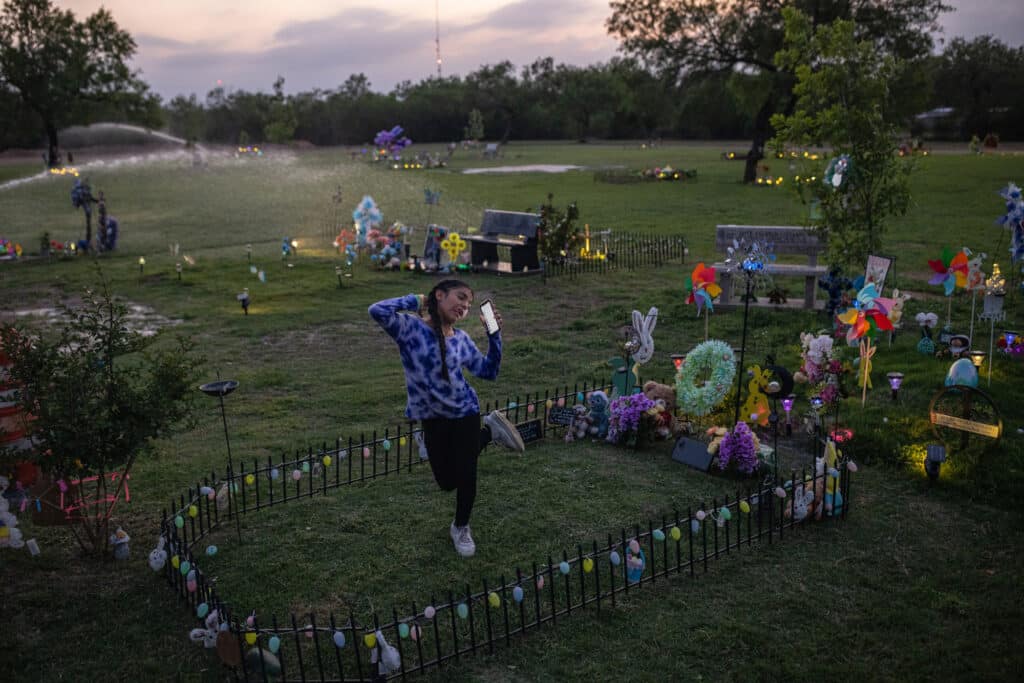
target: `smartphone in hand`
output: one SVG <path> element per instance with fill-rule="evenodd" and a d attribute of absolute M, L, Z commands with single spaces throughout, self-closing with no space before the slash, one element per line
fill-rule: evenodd
<path fill-rule="evenodd" d="M 480 309 L 484 320 L 487 333 L 489 335 L 495 334 L 500 329 L 495 314 L 493 304 L 489 298 L 481 303 Z"/>

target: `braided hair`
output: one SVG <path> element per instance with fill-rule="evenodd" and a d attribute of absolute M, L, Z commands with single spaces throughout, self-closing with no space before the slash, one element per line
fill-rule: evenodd
<path fill-rule="evenodd" d="M 451 381 L 446 362 L 446 344 L 443 331 L 441 318 L 438 309 L 438 301 L 435 293 L 439 291 L 446 293 L 456 289 L 467 289 L 472 291 L 471 287 L 464 282 L 456 279 L 446 279 L 437 283 L 426 296 L 426 308 L 440 348 L 441 364 L 441 372 L 446 381 Z"/>

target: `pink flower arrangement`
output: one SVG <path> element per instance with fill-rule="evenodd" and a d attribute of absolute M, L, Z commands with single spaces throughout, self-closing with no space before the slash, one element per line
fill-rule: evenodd
<path fill-rule="evenodd" d="M 724 437 L 719 447 L 718 454 L 719 468 L 724 471 L 732 462 L 737 470 L 745 474 L 753 474 L 759 466 L 758 453 L 760 446 L 758 439 L 746 423 L 741 421 L 737 423 L 733 430 Z"/>

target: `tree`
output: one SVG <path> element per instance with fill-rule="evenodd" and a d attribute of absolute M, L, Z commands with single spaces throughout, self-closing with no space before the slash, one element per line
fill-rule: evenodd
<path fill-rule="evenodd" d="M 175 343 L 156 349 L 157 336 L 145 337 L 129 328 L 127 307 L 115 301 L 102 274 L 100 292 L 85 291 L 81 306 L 64 310 L 64 321 L 56 327 L 36 328 L 0 327 L 0 345 L 11 360 L 11 381 L 22 389 L 18 398 L 25 413 L 33 416 L 28 428 L 36 449 L 29 457 L 54 481 L 99 475 L 94 484 L 96 491 L 85 491 L 86 483 L 70 490 L 71 501 L 82 510 L 91 510 L 86 495 L 102 501 L 108 494 L 106 473 L 120 471 L 114 500 L 136 459 L 150 450 L 154 439 L 168 436 L 173 426 L 191 419 L 196 392 L 195 385 L 200 360 L 193 354 L 191 342 L 180 336 Z M 103 506 L 70 527 L 84 550 L 96 552 L 106 547 L 109 534 L 109 508 Z"/>
<path fill-rule="evenodd" d="M 1024 101 L 1017 83 L 1024 68 L 1024 47 L 1013 48 L 986 34 L 969 41 L 959 37 L 952 40 L 939 58 L 935 78 L 935 92 L 938 99 L 936 106 L 955 106 L 960 119 L 960 139 L 968 139 L 975 134 L 981 137 L 990 132 L 1017 134 L 1024 128 L 1020 124 Z M 1011 122 L 1016 122 L 1015 131 L 997 129 Z"/>
<path fill-rule="evenodd" d="M 774 55 L 783 45 L 783 7 L 793 7 L 803 10 L 813 26 L 826 25 L 838 18 L 853 20 L 858 39 L 871 40 L 882 51 L 907 59 L 926 54 L 932 44 L 929 31 L 937 30 L 936 17 L 951 8 L 938 0 L 729 0 L 611 0 L 612 15 L 607 22 L 608 31 L 622 41 L 624 49 L 678 83 L 688 72 L 738 71 L 763 80 L 763 96 L 753 116 L 752 142 L 744 173 L 744 182 L 752 182 L 756 177 L 756 167 L 770 133 L 769 123 L 773 112 L 789 113 L 795 103 L 792 95 L 793 75 L 775 64 Z"/>
<path fill-rule="evenodd" d="M 283 92 L 284 78 L 279 76 L 273 85 L 274 93 L 270 103 L 270 110 L 268 116 L 268 121 L 264 129 L 264 134 L 267 141 L 276 144 L 283 144 L 292 140 L 297 126 L 297 120 L 291 102 L 285 96 Z"/>
<path fill-rule="evenodd" d="M 468 140 L 478 141 L 483 139 L 485 133 L 483 115 L 479 109 L 475 108 L 470 111 L 467 124 L 464 131 L 463 139 Z"/>
<path fill-rule="evenodd" d="M 819 201 L 822 216 L 813 226 L 827 239 L 830 262 L 862 268 L 869 254 L 880 252 L 887 216 L 905 214 L 910 201 L 909 184 L 911 162 L 897 156 L 897 129 L 892 113 L 890 87 L 901 68 L 894 57 L 878 52 L 872 42 L 856 40 L 854 23 L 841 20 L 814 29 L 808 17 L 789 7 L 783 12 L 786 24 L 785 45 L 776 58 L 780 67 L 795 73 L 795 110 L 790 116 L 776 114 L 772 119 L 778 145 L 829 145 L 835 154 L 822 180 L 799 186 Z M 819 168 L 814 177 L 822 177 Z"/>
<path fill-rule="evenodd" d="M 120 29 L 109 12 L 102 8 L 79 23 L 72 12 L 58 9 L 48 0 L 6 0 L 0 18 L 0 86 L 16 89 L 26 106 L 40 118 L 48 140 L 48 159 L 51 166 L 58 163 L 58 129 L 69 124 L 81 122 L 90 103 L 113 102 L 125 106 L 146 101 L 148 87 L 129 69 L 127 62 L 135 52 L 136 44 L 128 33 Z"/>

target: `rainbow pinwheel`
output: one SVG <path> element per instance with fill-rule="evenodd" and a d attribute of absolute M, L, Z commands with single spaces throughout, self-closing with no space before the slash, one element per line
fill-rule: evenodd
<path fill-rule="evenodd" d="M 702 262 L 697 264 L 691 275 L 686 278 L 685 287 L 689 294 L 686 304 L 696 303 L 699 316 L 705 306 L 709 311 L 713 311 L 712 300 L 720 295 L 722 291 L 721 287 L 715 282 L 715 268 L 707 267 Z"/>
<path fill-rule="evenodd" d="M 932 285 L 943 284 L 946 296 L 950 296 L 954 291 L 956 287 L 964 287 L 967 281 L 968 265 L 968 256 L 962 251 L 954 252 L 946 246 L 943 251 L 940 259 L 927 261 L 935 273 L 929 281 Z"/>
<path fill-rule="evenodd" d="M 837 316 L 839 321 L 850 326 L 847 335 L 847 340 L 851 342 L 865 337 L 872 339 L 876 336 L 878 331 L 888 331 L 893 330 L 893 325 L 888 316 L 888 311 L 892 306 L 893 300 L 877 296 L 876 286 L 872 283 L 867 285 L 859 291 L 853 305 Z"/>

